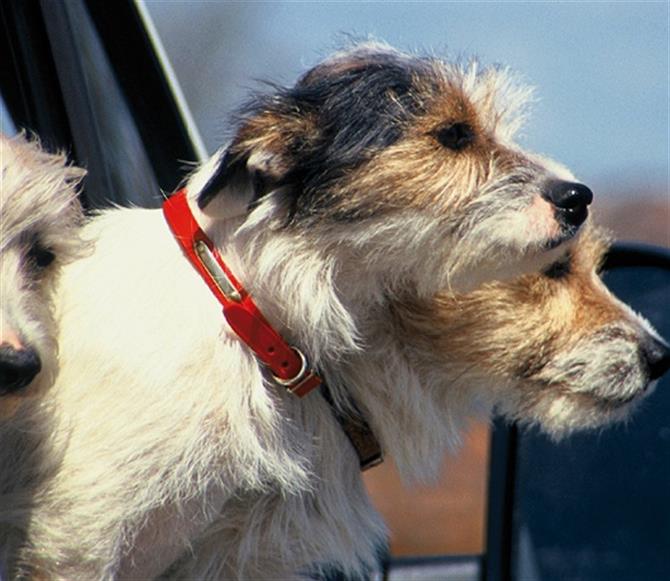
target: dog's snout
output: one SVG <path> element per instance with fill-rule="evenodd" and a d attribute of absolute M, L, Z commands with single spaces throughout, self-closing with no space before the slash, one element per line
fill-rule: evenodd
<path fill-rule="evenodd" d="M 658 379 L 670 369 L 670 348 L 666 342 L 652 339 L 642 346 L 642 354 L 648 368 L 650 380 Z"/>
<path fill-rule="evenodd" d="M 567 225 L 574 226 L 579 226 L 585 221 L 588 215 L 587 206 L 591 204 L 593 200 L 593 193 L 588 187 L 580 183 L 555 180 L 548 183 L 543 194 L 546 199 L 554 205 L 561 218 Z"/>
<path fill-rule="evenodd" d="M 28 385 L 40 371 L 42 366 L 39 356 L 35 350 L 30 348 L 22 349 L 17 349 L 9 345 L 5 344 L 0 347 L 0 395 L 10 393 L 18 390 Z"/>

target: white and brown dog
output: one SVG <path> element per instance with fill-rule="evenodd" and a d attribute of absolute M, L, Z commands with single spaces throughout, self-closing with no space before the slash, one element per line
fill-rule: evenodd
<path fill-rule="evenodd" d="M 84 174 L 83 170 L 67 165 L 63 155 L 48 154 L 36 141 L 29 141 L 22 135 L 10 138 L 0 134 L 0 418 L 11 415 L 24 396 L 37 393 L 51 383 L 56 374 L 56 327 L 53 317 L 51 296 L 60 267 L 82 255 L 82 246 L 78 235 L 82 219 L 81 209 L 77 197 L 77 186 Z"/>
<path fill-rule="evenodd" d="M 384 448 L 410 477 L 429 475 L 474 405 L 501 403 L 508 413 L 546 422 L 552 432 L 592 424 L 600 409 L 572 418 L 570 409 L 603 398 L 616 401 L 639 396 L 650 379 L 641 345 L 655 341 L 652 331 L 600 288 L 588 264 L 582 268 L 575 236 L 586 218 L 592 193 L 558 165 L 524 152 L 512 142 L 528 93 L 501 70 L 447 64 L 438 60 L 409 56 L 378 45 L 364 45 L 334 56 L 305 74 L 294 87 L 252 101 L 230 143 L 193 175 L 186 185 L 187 228 L 199 224 L 210 247 L 195 247 L 204 263 L 220 255 L 226 263 L 206 285 L 186 259 L 159 210 L 114 209 L 94 218 L 84 231 L 97 250 L 65 270 L 59 294 L 61 372 L 40 405 L 54 411 L 48 457 L 59 459 L 45 471 L 40 458 L 27 462 L 0 496 L 0 511 L 10 575 L 54 579 L 271 579 L 295 577 L 324 563 L 350 574 L 366 574 L 386 533 L 362 486 L 357 454 L 339 423 L 345 416 L 365 415 Z M 611 329 L 622 327 L 628 368 L 593 393 L 584 381 L 569 388 L 566 363 L 589 330 L 570 319 L 560 326 L 554 359 L 533 351 L 543 338 L 502 351 L 506 369 L 478 364 L 499 346 L 490 330 L 505 322 L 509 341 L 523 333 L 519 309 L 553 318 L 563 301 L 543 299 L 561 289 L 601 327 L 596 311 L 611 312 Z M 315 391 L 301 399 L 285 390 L 234 331 L 214 294 L 249 293 L 269 324 L 303 354 L 329 386 L 327 396 Z M 521 279 L 500 291 L 472 290 L 490 281 L 536 272 L 570 260 L 570 276 L 538 275 L 537 292 L 522 290 L 536 279 Z M 489 296 L 509 296 L 480 314 L 492 318 L 488 326 L 476 316 L 476 298 L 459 326 L 462 300 Z M 598 288 L 585 304 L 573 287 Z M 520 395 L 537 390 L 536 406 Z M 471 375 L 476 389 L 462 389 Z M 601 360 L 592 373 L 606 369 Z M 176 231 L 180 242 L 192 240 Z"/>

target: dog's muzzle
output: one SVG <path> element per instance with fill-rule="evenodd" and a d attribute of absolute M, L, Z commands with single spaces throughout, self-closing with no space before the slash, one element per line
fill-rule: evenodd
<path fill-rule="evenodd" d="M 564 225 L 571 228 L 578 228 L 586 219 L 588 215 L 588 206 L 593 202 L 593 193 L 588 187 L 580 183 L 557 180 L 552 180 L 547 183 L 542 192 L 542 196 L 554 206 L 557 220 Z"/>

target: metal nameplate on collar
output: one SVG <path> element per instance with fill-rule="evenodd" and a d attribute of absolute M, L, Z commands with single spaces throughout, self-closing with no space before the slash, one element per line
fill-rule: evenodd
<path fill-rule="evenodd" d="M 212 280 L 223 294 L 230 300 L 237 302 L 241 301 L 242 297 L 225 272 L 218 263 L 216 258 L 207 244 L 202 240 L 197 240 L 194 244 L 194 249 L 203 266 L 205 267 L 210 275 Z"/>
<path fill-rule="evenodd" d="M 211 241 L 200 227 L 190 209 L 185 190 L 181 190 L 163 203 L 164 215 L 177 241 L 186 256 L 222 306 L 224 316 L 231 328 L 269 370 L 276 381 L 298 397 L 305 396 L 321 383 L 321 379 L 310 369 L 305 357 L 300 351 L 289 346 L 281 336 L 264 317 L 250 296 L 228 268 Z"/>

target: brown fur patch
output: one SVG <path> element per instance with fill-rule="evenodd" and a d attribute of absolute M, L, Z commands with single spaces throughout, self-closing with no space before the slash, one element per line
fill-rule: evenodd
<path fill-rule="evenodd" d="M 404 310 L 402 317 L 408 333 L 414 333 L 424 341 L 422 348 L 439 360 L 444 358 L 458 362 L 465 367 L 477 367 L 483 374 L 501 379 L 521 378 L 527 379 L 542 369 L 555 353 L 565 350 L 584 336 L 623 317 L 621 307 L 613 301 L 595 274 L 606 248 L 606 239 L 598 231 L 592 231 L 582 237 L 579 242 L 571 251 L 570 272 L 560 280 L 552 279 L 542 273 L 527 275 L 511 281 L 486 284 L 480 289 L 467 294 L 440 294 L 434 301 L 420 305 L 414 304 Z"/>

